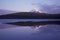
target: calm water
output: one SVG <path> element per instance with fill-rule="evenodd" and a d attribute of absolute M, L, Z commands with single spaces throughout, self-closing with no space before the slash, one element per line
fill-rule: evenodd
<path fill-rule="evenodd" d="M 5 24 L 0 24 L 0 40 L 60 40 L 60 25 L 55 25 L 51 24 L 47 25 L 40 25 L 39 27 L 35 26 L 36 27 L 32 26 L 18 26 Z"/>
<path fill-rule="evenodd" d="M 41 21 L 60 21 L 60 19 L 0 19 L 0 23 L 5 23 L 12 22 L 16 22 L 25 21 L 23 22 L 28 21 L 36 21 L 34 22 Z"/>
<path fill-rule="evenodd" d="M 27 19 L 29 20 L 24 19 L 26 20 L 22 19 L 17 19 L 19 20 L 15 19 L 0 19 L 0 40 L 60 40 L 60 25 L 54 24 L 49 24 L 37 26 L 18 26 L 14 25 L 4 24 L 2 23 L 12 22 L 25 21 L 42 21 L 42 18 L 41 20 L 39 19 L 40 20 L 35 19 L 37 20 L 32 19 L 34 20 L 29 19 L 31 20 Z M 56 19 L 45 20 L 47 19 L 43 20 L 44 21 L 53 21 L 51 20 L 56 21 L 59 19 L 54 20 Z"/>

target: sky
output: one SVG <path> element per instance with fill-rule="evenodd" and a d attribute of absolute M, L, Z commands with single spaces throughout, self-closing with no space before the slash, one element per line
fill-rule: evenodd
<path fill-rule="evenodd" d="M 41 9 L 39 10 L 44 12 L 51 13 L 60 13 L 60 0 L 0 0 L 0 9 L 3 9 L 16 11 L 29 11 L 34 9 L 35 8 Z"/>

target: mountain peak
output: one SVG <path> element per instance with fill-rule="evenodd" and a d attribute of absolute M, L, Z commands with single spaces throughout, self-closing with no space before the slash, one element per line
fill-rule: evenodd
<path fill-rule="evenodd" d="M 31 12 L 40 13 L 44 13 L 38 8 L 33 8 L 35 9 L 31 10 Z"/>

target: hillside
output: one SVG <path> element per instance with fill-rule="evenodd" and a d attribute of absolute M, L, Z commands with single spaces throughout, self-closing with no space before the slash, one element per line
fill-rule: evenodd
<path fill-rule="evenodd" d="M 0 15 L 0 19 L 59 19 L 60 18 L 60 14 L 50 14 L 42 13 L 36 12 L 38 13 L 32 12 L 17 12 L 19 13 L 15 13 L 4 15 Z"/>

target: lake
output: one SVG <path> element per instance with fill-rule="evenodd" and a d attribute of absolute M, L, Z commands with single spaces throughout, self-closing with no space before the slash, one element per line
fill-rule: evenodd
<path fill-rule="evenodd" d="M 60 25 L 58 24 L 49 24 L 36 26 L 19 26 L 15 25 L 5 24 L 3 23 L 14 22 L 27 21 L 57 21 L 58 20 L 59 22 L 60 18 L 59 20 L 57 19 L 47 19 L 49 20 L 45 19 L 44 20 L 40 19 L 31 19 L 33 20 L 29 19 L 28 20 L 24 19 L 17 19 L 19 20 L 15 19 L 0 19 L 0 40 L 60 40 Z"/>
<path fill-rule="evenodd" d="M 60 21 L 60 19 L 0 19 L 0 23 L 4 23 L 15 22 L 23 22 L 30 21 L 34 22 L 45 21 Z"/>

